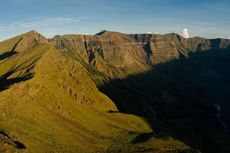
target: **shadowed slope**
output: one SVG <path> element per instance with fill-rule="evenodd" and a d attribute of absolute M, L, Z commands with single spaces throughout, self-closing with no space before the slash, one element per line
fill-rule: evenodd
<path fill-rule="evenodd" d="M 191 53 L 189 54 L 187 59 L 182 59 L 155 65 L 152 71 L 145 73 L 131 76 L 125 79 L 120 79 L 114 80 L 99 88 L 114 101 L 120 111 L 124 113 L 133 114 L 146 118 L 150 125 L 152 126 L 154 133 L 143 133 L 132 142 L 136 143 L 147 142 L 153 138 L 157 137 L 158 133 L 164 137 L 171 136 L 184 142 L 194 149 L 198 149 L 202 152 L 212 153 L 219 152 L 229 152 L 229 139 L 224 130 L 225 126 L 227 123 L 229 128 L 229 99 L 230 83 L 229 77 L 230 72 L 228 67 L 230 64 L 230 54 L 229 50 L 210 50 L 210 51 Z M 215 106 L 220 105 L 221 111 Z"/>

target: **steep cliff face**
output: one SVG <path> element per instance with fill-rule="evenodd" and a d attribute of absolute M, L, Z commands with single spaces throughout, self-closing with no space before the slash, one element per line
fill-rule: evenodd
<path fill-rule="evenodd" d="M 136 43 L 136 44 L 144 49 L 148 58 L 150 63 L 153 64 L 157 64 L 167 62 L 175 59 L 179 59 L 181 57 L 188 57 L 189 53 L 193 52 L 202 51 L 206 51 L 216 49 L 226 49 L 230 48 L 230 40 L 224 39 L 208 39 L 197 37 L 186 39 L 179 35 L 173 33 L 171 34 L 162 35 L 150 34 L 141 34 L 129 35 Z"/>
<path fill-rule="evenodd" d="M 85 63 L 94 66 L 98 71 L 102 72 L 111 77 L 121 77 L 125 75 L 130 74 L 137 73 L 148 69 L 150 67 L 147 63 L 147 58 L 143 48 L 135 44 L 132 39 L 125 35 L 120 33 L 108 32 L 101 35 L 93 36 L 66 35 L 59 37 L 55 37 L 52 41 L 56 44 L 58 48 L 66 49 L 76 55 L 81 60 Z"/>

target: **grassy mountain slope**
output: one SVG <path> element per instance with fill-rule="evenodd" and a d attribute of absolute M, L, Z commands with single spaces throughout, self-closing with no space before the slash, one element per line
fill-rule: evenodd
<path fill-rule="evenodd" d="M 206 96 L 197 92 L 183 80 L 177 80 L 181 77 L 168 78 L 167 74 L 179 73 L 174 72 L 161 71 L 152 74 L 150 70 L 159 70 L 156 64 L 179 59 L 181 54 L 185 57 L 190 57 L 189 52 L 198 50 L 200 43 L 192 39 L 186 40 L 174 35 L 160 35 L 156 38 L 143 35 L 129 35 L 105 31 L 95 36 L 85 36 L 73 35 L 57 36 L 49 41 L 37 32 L 33 31 L 0 43 L 0 86 L 0 152 L 128 152 L 156 152 L 160 153 L 173 152 L 199 152 L 204 150 L 198 145 L 203 139 L 196 133 L 191 133 L 194 142 L 187 141 L 185 136 L 167 124 L 175 124 L 179 121 L 183 125 L 180 130 L 195 129 L 188 127 L 195 123 L 199 127 L 199 113 L 205 116 L 214 115 L 215 111 L 209 114 L 204 106 L 212 107 Z M 226 146 L 221 133 L 212 121 L 204 124 L 221 135 L 216 139 L 222 145 Z M 229 44 L 227 40 L 220 41 L 218 48 L 227 48 Z M 211 40 L 198 40 L 209 47 Z M 3 54 L 8 52 L 16 52 L 12 54 Z M 185 93 L 181 92 L 188 87 Z M 175 70 L 176 66 L 169 69 Z M 209 135 L 206 137 L 218 137 Z M 188 101 L 189 96 L 193 97 Z"/>
<path fill-rule="evenodd" d="M 0 53 L 2 53 L 12 51 L 22 52 L 30 49 L 34 47 L 35 45 L 43 43 L 48 43 L 48 40 L 43 36 L 35 31 L 30 31 L 30 32 L 23 34 L 7 40 L 0 43 Z"/>

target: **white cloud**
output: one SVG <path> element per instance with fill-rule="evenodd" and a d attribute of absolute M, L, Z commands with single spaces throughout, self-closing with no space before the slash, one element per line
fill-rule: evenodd
<path fill-rule="evenodd" d="M 36 18 L 28 20 L 23 20 L 15 22 L 3 23 L 0 22 L 0 41 L 10 38 L 16 35 L 18 35 L 27 31 L 34 30 L 38 31 L 45 35 L 47 37 L 52 37 L 57 34 L 63 34 L 72 33 L 78 25 L 82 20 L 87 20 L 88 18 L 89 17 L 84 17 L 66 16 L 61 16 L 61 17 L 41 18 Z"/>
<path fill-rule="evenodd" d="M 184 28 L 183 31 L 182 36 L 187 39 L 190 37 L 189 33 L 187 28 Z"/>
<path fill-rule="evenodd" d="M 71 24 L 75 24 L 79 22 L 81 21 L 79 20 L 85 19 L 82 17 L 57 17 L 53 18 L 42 18 L 26 21 L 22 21 L 11 23 L 7 25 L 1 25 L 0 27 L 0 31 L 5 32 L 9 31 L 13 31 L 21 29 L 25 29 L 29 30 L 34 29 L 50 27 L 55 26 L 66 25 Z"/>
<path fill-rule="evenodd" d="M 24 28 L 28 28 L 43 27 L 59 25 L 67 24 L 78 23 L 80 20 L 77 18 L 67 17 L 69 18 L 59 17 L 57 18 L 49 18 L 37 20 L 38 21 L 22 22 L 13 23 L 9 26 L 12 28 L 17 28 L 15 27 Z"/>

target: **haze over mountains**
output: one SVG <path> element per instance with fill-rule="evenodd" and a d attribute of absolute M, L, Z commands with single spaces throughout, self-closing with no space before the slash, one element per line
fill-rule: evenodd
<path fill-rule="evenodd" d="M 208 39 L 196 37 L 187 39 L 173 33 L 164 35 L 158 34 L 125 34 L 105 30 L 95 35 L 65 35 L 47 39 L 36 31 L 32 31 L 15 37 L 0 43 L 0 152 L 98 152 L 125 152 L 174 153 L 178 152 L 193 153 L 226 153 L 230 152 L 229 144 L 230 108 L 229 102 L 230 82 L 229 76 L 230 72 L 230 39 Z"/>

